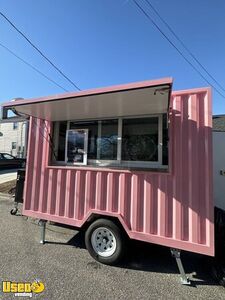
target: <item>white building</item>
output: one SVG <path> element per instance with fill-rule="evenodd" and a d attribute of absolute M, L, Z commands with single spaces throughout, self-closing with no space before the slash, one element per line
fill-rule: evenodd
<path fill-rule="evenodd" d="M 8 122 L 0 121 L 0 152 L 8 153 L 18 157 L 25 157 L 26 148 L 26 137 L 27 125 L 27 121 L 23 120 L 15 122 Z"/>

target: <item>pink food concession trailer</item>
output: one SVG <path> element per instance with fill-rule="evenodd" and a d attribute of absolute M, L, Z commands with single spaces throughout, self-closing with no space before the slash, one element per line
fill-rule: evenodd
<path fill-rule="evenodd" d="M 46 97 L 8 102 L 3 105 L 3 118 L 10 118 L 10 109 L 16 114 L 30 119 L 27 158 L 26 175 L 24 191 L 23 215 L 33 217 L 42 220 L 42 242 L 44 242 L 45 221 L 51 221 L 85 228 L 85 241 L 87 249 L 94 258 L 102 263 L 111 264 L 117 263 L 125 251 L 125 237 L 166 246 L 170 248 L 177 261 L 183 283 L 189 283 L 180 260 L 180 251 L 185 250 L 214 257 L 214 204 L 212 190 L 212 133 L 211 92 L 210 88 L 203 88 L 172 92 L 172 78 L 158 80 L 148 81 Z"/>

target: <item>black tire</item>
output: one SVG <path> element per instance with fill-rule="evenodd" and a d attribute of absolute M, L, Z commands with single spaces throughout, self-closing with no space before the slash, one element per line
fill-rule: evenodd
<path fill-rule="evenodd" d="M 12 215 L 16 215 L 18 210 L 17 208 L 13 208 L 12 210 L 11 208 L 10 214 Z"/>
<path fill-rule="evenodd" d="M 85 243 L 86 247 L 89 252 L 89 253 L 95 260 L 104 264 L 111 265 L 115 265 L 119 263 L 122 259 L 124 255 L 125 251 L 126 237 L 122 229 L 118 226 L 112 221 L 108 219 L 99 219 L 95 221 L 88 227 L 88 228 L 85 233 Z M 97 253 L 94 249 L 92 245 L 92 236 L 96 229 L 101 228 L 99 227 L 104 227 L 112 232 L 116 240 L 116 246 L 115 250 L 113 254 L 107 257 L 102 256 Z"/>

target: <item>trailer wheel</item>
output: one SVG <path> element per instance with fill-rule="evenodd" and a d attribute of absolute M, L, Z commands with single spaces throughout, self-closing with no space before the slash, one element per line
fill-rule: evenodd
<path fill-rule="evenodd" d="M 10 214 L 12 215 L 16 215 L 18 210 L 17 208 L 14 208 L 10 210 Z"/>
<path fill-rule="evenodd" d="M 86 247 L 92 257 L 96 260 L 102 263 L 110 265 L 114 265 L 118 263 L 122 258 L 124 254 L 125 248 L 125 238 L 124 234 L 120 228 L 116 224 L 110 220 L 106 219 L 98 219 L 90 225 L 85 234 L 85 241 Z"/>

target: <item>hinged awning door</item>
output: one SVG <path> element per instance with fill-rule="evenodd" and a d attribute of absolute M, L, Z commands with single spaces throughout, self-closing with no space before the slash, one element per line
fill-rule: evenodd
<path fill-rule="evenodd" d="M 7 110 L 12 109 L 19 114 L 33 116 L 35 117 L 52 121 L 88 119 L 98 118 L 117 117 L 166 113 L 168 110 L 172 84 L 172 78 L 165 78 L 167 79 L 156 80 L 117 86 L 107 88 L 84 91 L 53 96 L 36 99 L 32 99 L 15 101 L 3 104 L 3 119 L 7 119 Z"/>

